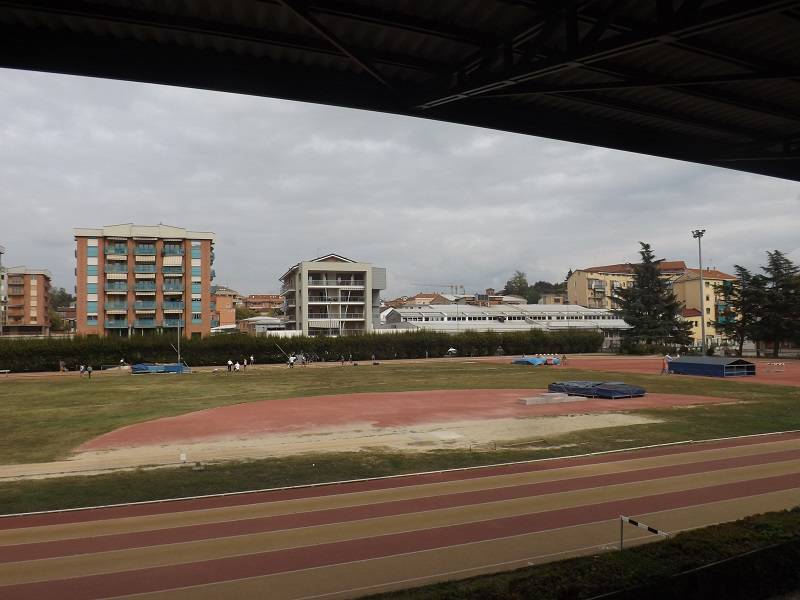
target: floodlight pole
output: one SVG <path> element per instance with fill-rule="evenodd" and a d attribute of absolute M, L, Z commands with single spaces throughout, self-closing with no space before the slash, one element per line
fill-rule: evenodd
<path fill-rule="evenodd" d="M 705 312 L 705 296 L 703 270 L 702 257 L 702 250 L 701 241 L 705 231 L 704 229 L 692 230 L 692 237 L 698 240 L 698 249 L 700 280 L 700 301 L 701 323 L 701 351 L 704 356 L 706 352 Z"/>

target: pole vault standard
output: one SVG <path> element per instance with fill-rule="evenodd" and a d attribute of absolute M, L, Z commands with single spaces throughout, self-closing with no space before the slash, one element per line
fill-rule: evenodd
<path fill-rule="evenodd" d="M 620 515 L 620 544 L 619 549 L 622 550 L 624 541 L 624 524 L 627 523 L 648 531 L 653 534 L 660 535 L 668 539 L 672 534 L 668 532 L 662 531 L 628 517 Z"/>

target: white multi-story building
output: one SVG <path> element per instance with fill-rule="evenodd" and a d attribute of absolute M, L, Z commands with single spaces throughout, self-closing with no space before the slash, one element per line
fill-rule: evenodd
<path fill-rule="evenodd" d="M 291 267 L 280 279 L 282 283 L 281 293 L 285 296 L 284 310 L 287 318 L 287 329 L 302 330 L 304 335 L 349 335 L 370 332 L 379 321 L 380 291 L 386 288 L 386 269 L 355 261 L 337 254 L 330 254 L 308 261 L 303 261 Z"/>

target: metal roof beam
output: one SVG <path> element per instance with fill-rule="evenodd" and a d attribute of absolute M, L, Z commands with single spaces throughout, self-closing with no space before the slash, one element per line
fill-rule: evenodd
<path fill-rule="evenodd" d="M 551 83 L 543 84 L 536 83 L 522 84 L 507 92 L 481 94 L 482 98 L 528 96 L 556 93 L 567 93 L 645 88 L 674 87 L 690 87 L 706 85 L 720 85 L 744 82 L 756 82 L 800 77 L 800 68 L 792 71 L 767 73 L 739 73 L 723 76 L 712 76 L 696 78 L 676 79 L 636 78 L 604 82 L 588 82 L 584 84 L 565 83 L 560 85 Z"/>
<path fill-rule="evenodd" d="M 318 3 L 310 3 L 307 7 L 309 11 L 319 15 L 328 15 L 378 25 L 389 28 L 407 31 L 449 40 L 463 44 L 482 46 L 488 46 L 500 42 L 493 34 L 467 28 L 459 27 L 451 24 L 410 16 L 364 4 L 356 4 L 344 1 L 326 1 Z M 279 0 L 269 0 L 279 5 Z"/>
<path fill-rule="evenodd" d="M 293 0 L 279 0 L 280 4 L 282 5 L 314 31 L 342 53 L 346 56 L 362 70 L 375 80 L 386 88 L 392 90 L 393 86 L 370 62 L 366 57 L 360 55 L 358 51 L 341 42 L 328 28 L 317 20 L 307 9 L 305 3 Z"/>
<path fill-rule="evenodd" d="M 752 140 L 759 140 L 760 132 L 728 124 L 693 118 L 684 114 L 679 114 L 650 106 L 646 106 L 626 101 L 590 93 L 580 93 L 578 94 L 552 94 L 553 96 L 579 103 L 588 104 L 608 109 L 634 114 L 645 117 L 668 121 L 678 124 L 738 137 L 748 138 Z"/>
<path fill-rule="evenodd" d="M 692 14 L 693 18 L 674 21 L 667 26 L 647 26 L 640 30 L 624 33 L 590 47 L 586 47 L 575 53 L 563 53 L 516 69 L 509 73 L 487 73 L 481 80 L 420 103 L 418 108 L 427 109 L 481 94 L 511 87 L 539 77 L 597 62 L 639 50 L 651 45 L 670 42 L 729 25 L 748 19 L 800 5 L 799 0 L 778 0 L 756 3 L 745 0 L 729 0 Z"/>
<path fill-rule="evenodd" d="M 152 12 L 135 8 L 116 6 L 99 6 L 93 3 L 76 0 L 66 4 L 49 0 L 30 0 L 25 2 L 1 0 L 0 7 L 8 7 L 18 11 L 41 13 L 103 21 L 112 24 L 120 23 L 135 26 L 193 34 L 201 34 L 223 39 L 242 41 L 266 45 L 335 56 L 342 56 L 341 52 L 327 43 L 312 38 L 238 25 L 207 21 L 203 19 L 171 14 L 156 15 Z M 437 63 L 375 50 L 359 49 L 360 55 L 368 57 L 371 61 L 389 66 L 417 70 L 432 73 L 445 73 L 445 63 Z"/>

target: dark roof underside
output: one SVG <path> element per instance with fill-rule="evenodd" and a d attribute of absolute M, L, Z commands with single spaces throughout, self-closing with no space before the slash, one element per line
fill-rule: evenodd
<path fill-rule="evenodd" d="M 222 2 L 215 0 L 54 0 L 0 1 L 0 66 L 185 86 L 292 99 L 431 118 L 697 162 L 796 180 L 800 180 L 800 1 L 704 0 L 578 0 L 559 2 L 544 0 L 349 0 L 345 1 L 245 0 Z"/>

